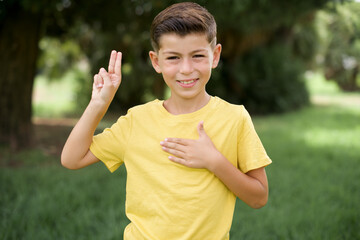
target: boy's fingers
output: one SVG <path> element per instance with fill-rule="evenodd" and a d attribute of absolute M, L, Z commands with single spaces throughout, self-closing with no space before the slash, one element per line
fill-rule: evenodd
<path fill-rule="evenodd" d="M 171 143 L 170 142 L 176 143 L 182 145 L 190 145 L 190 141 L 191 141 L 190 139 L 176 138 L 167 138 L 163 141 L 167 142 Z"/>
<path fill-rule="evenodd" d="M 103 86 L 103 82 L 101 76 L 99 74 L 95 74 L 94 77 L 94 83 L 97 88 L 101 88 Z"/>
<path fill-rule="evenodd" d="M 188 166 L 190 166 L 189 162 L 181 158 L 180 158 L 173 156 L 169 156 L 168 159 L 174 162 L 182 165 L 190 167 Z"/>
<path fill-rule="evenodd" d="M 103 81 L 103 85 L 107 85 L 111 84 L 111 81 L 108 74 L 104 68 L 101 68 L 99 74 Z"/>
<path fill-rule="evenodd" d="M 93 78 L 95 86 L 96 85 L 98 84 L 97 79 L 97 74 L 95 74 Z"/>
<path fill-rule="evenodd" d="M 114 70 L 116 75 L 121 76 L 121 68 L 122 54 L 121 52 L 117 52 L 116 56 L 115 65 L 115 70 Z"/>
<path fill-rule="evenodd" d="M 116 55 L 117 55 L 115 50 L 114 49 L 111 53 L 110 59 L 109 61 L 108 72 L 110 73 L 114 73 L 115 64 L 116 60 Z"/>
<path fill-rule="evenodd" d="M 162 141 L 161 140 L 160 144 L 163 148 L 164 150 L 167 149 L 171 149 L 176 150 L 181 152 L 185 152 L 186 150 L 186 146 L 179 144 L 170 142 Z"/>
<path fill-rule="evenodd" d="M 185 154 L 181 151 L 177 150 L 164 147 L 162 148 L 163 150 L 164 151 L 168 153 L 181 158 L 185 158 L 184 157 Z"/>
<path fill-rule="evenodd" d="M 199 137 L 205 136 L 207 135 L 204 128 L 204 122 L 202 121 L 200 122 L 199 123 L 197 128 L 199 135 Z"/>

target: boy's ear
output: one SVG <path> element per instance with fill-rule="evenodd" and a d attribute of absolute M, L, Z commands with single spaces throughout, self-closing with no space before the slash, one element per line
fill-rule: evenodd
<path fill-rule="evenodd" d="M 158 63 L 158 56 L 157 52 L 153 51 L 150 51 L 149 54 L 150 59 L 153 67 L 157 73 L 161 73 L 161 69 Z"/>
<path fill-rule="evenodd" d="M 221 44 L 217 44 L 214 49 L 213 52 L 213 58 L 212 67 L 213 69 L 217 67 L 219 62 L 222 48 Z"/>

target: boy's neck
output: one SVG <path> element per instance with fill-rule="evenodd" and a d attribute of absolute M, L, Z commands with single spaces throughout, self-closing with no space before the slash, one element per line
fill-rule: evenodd
<path fill-rule="evenodd" d="M 207 93 L 206 92 L 200 96 L 197 96 L 197 98 L 185 99 L 181 98 L 177 98 L 173 96 L 172 96 L 168 99 L 164 101 L 163 105 L 166 110 L 170 113 L 174 115 L 186 114 L 194 112 L 204 107 L 210 100 L 211 96 Z"/>

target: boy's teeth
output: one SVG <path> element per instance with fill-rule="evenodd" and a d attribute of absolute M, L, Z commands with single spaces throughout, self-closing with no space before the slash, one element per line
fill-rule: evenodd
<path fill-rule="evenodd" d="M 190 80 L 188 81 L 179 81 L 184 84 L 189 84 L 194 82 L 194 80 Z"/>

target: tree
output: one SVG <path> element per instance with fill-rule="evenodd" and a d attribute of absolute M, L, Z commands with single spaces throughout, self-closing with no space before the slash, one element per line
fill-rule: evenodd
<path fill-rule="evenodd" d="M 346 91 L 360 91 L 360 83 L 358 79 L 360 68 L 360 18 L 359 14 L 360 10 L 360 3 L 356 2 L 352 2 L 346 4 L 332 7 L 324 10 L 319 14 L 318 19 L 319 25 L 323 27 L 323 28 L 328 30 L 324 32 L 322 41 L 324 44 L 323 61 L 325 76 L 328 80 L 332 80 L 336 82 L 340 88 Z"/>
<path fill-rule="evenodd" d="M 150 24 L 154 16 L 168 5 L 179 1 L 167 0 L 100 1 L 42 0 L 37 1 L 25 0 L 0 0 L 0 59 L 1 63 L 0 70 L 0 143 L 10 143 L 12 149 L 18 149 L 27 146 L 31 141 L 31 96 L 34 76 L 36 72 L 36 60 L 38 56 L 38 40 L 45 36 L 57 37 L 63 40 L 76 39 L 91 63 L 92 73 L 96 72 L 100 66 L 106 66 L 110 51 L 115 48 L 124 52 L 124 80 L 112 106 L 116 108 L 120 105 L 123 110 L 133 105 L 144 102 L 148 94 L 159 98 L 163 97 L 165 88 L 160 76 L 154 74 L 148 61 L 148 52 L 150 48 L 149 33 Z M 234 0 L 224 2 L 220 0 L 209 1 L 199 0 L 199 4 L 206 6 L 215 16 L 219 27 L 219 39 L 224 45 L 223 59 L 220 68 L 214 72 L 209 91 L 235 103 L 246 103 L 251 111 L 263 113 L 277 111 L 284 111 L 300 106 L 306 102 L 307 97 L 305 88 L 301 82 L 302 61 L 296 57 L 294 45 L 296 35 L 294 29 L 305 19 L 327 2 L 337 0 L 304 1 Z M 291 61 L 297 63 L 292 66 Z"/>
<path fill-rule="evenodd" d="M 307 67 L 307 63 L 312 61 L 316 53 L 315 49 L 316 40 L 314 35 L 312 41 L 307 41 L 303 34 L 308 26 L 312 24 L 316 11 L 322 8 L 329 1 L 325 0 L 319 1 L 297 1 L 293 0 L 287 1 L 228 1 L 218 8 L 215 2 L 209 3 L 210 10 L 214 11 L 217 18 L 219 27 L 219 38 L 225 47 L 222 56 L 223 62 L 220 75 L 215 85 L 210 85 L 212 91 L 218 95 L 230 100 L 231 102 L 244 104 L 250 112 L 262 114 L 289 111 L 300 107 L 308 103 L 308 95 L 303 78 L 303 74 Z M 299 49 L 299 45 L 306 43 L 306 49 Z M 225 9 L 232 14 L 218 13 Z"/>
<path fill-rule="evenodd" d="M 64 26 L 74 21 L 75 17 L 66 16 L 67 22 L 63 21 L 66 17 L 61 14 L 61 10 L 70 6 L 71 2 L 68 0 L 37 1 L 33 2 L 29 0 L 8 0 L 6 1 L 0 1 L 0 71 L 0 132 L 0 144 L 9 144 L 12 150 L 16 150 L 21 149 L 30 145 L 32 137 L 32 126 L 31 122 L 32 110 L 32 94 L 34 79 L 37 69 L 37 61 L 39 53 L 38 45 L 40 38 L 46 34 L 59 36 L 65 33 Z"/>
<path fill-rule="evenodd" d="M 12 150 L 20 149 L 31 145 L 32 129 L 31 119 L 32 113 L 32 92 L 34 79 L 37 69 L 36 65 L 39 53 L 38 45 L 40 38 L 46 35 L 66 38 L 66 36 L 78 18 L 76 12 L 86 14 L 81 6 L 84 2 L 78 1 L 74 7 L 70 0 L 35 1 L 37 2 L 26 0 L 8 0 L 6 1 L 0 1 L 0 65 L 0 116 L 0 143 L 9 144 Z M 99 9 L 100 4 L 96 2 L 89 6 L 94 10 Z"/>
<path fill-rule="evenodd" d="M 0 142 L 9 142 L 13 150 L 29 144 L 31 135 L 31 103 L 33 83 L 36 69 L 36 61 L 38 54 L 38 49 L 37 45 L 40 37 L 40 26 L 41 14 L 26 11 L 15 4 L 6 9 L 10 12 L 2 17 L 0 24 L 0 63 L 0 87 L 0 132 Z"/>

